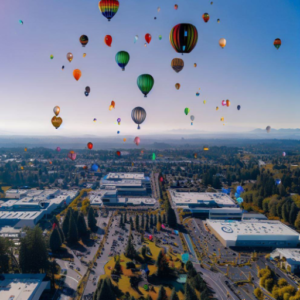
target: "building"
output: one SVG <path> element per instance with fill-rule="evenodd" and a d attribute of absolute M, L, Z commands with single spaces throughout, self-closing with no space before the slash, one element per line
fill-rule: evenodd
<path fill-rule="evenodd" d="M 99 189 L 98 190 L 90 192 L 89 194 L 89 198 L 91 203 L 91 205 L 104 206 L 126 206 L 124 207 L 131 206 L 153 206 L 157 203 L 156 199 L 149 197 L 118 197 L 118 191 L 115 189 L 111 190 L 107 190 Z"/>
<path fill-rule="evenodd" d="M 129 173 L 110 173 L 103 177 L 100 182 L 100 188 L 105 189 L 109 187 L 115 187 L 120 195 L 127 195 L 140 196 L 147 195 L 151 194 L 151 183 L 150 178 L 143 173 L 133 173 L 127 172 Z"/>
<path fill-rule="evenodd" d="M 174 207 L 178 208 L 182 208 L 184 212 L 189 212 L 195 215 L 206 218 L 219 219 L 241 219 L 242 215 L 242 212 L 239 207 L 232 198 L 228 195 L 224 193 L 214 193 L 178 192 L 175 190 L 168 190 Z"/>
<path fill-rule="evenodd" d="M 16 244 L 14 245 L 18 245 L 20 238 L 21 238 L 25 237 L 26 233 L 20 228 L 18 229 L 13 227 L 7 226 L 0 228 L 0 237 L 5 238 L 7 238 L 11 240 Z"/>
<path fill-rule="evenodd" d="M 26 190 L 27 192 L 25 196 L 23 193 L 23 197 L 18 200 L 9 200 L 1 204 L 0 205 L 0 227 L 5 226 L 9 226 L 17 228 L 21 228 L 25 226 L 34 227 L 42 218 L 50 215 L 57 209 L 67 206 L 78 194 L 78 190 L 62 190 L 53 189 L 49 190 Z"/>
<path fill-rule="evenodd" d="M 279 221 L 261 220 L 249 220 L 245 221 L 225 220 L 211 220 L 207 219 L 206 223 L 212 234 L 216 236 L 224 246 L 229 247 L 266 247 L 277 248 L 275 247 L 287 248 L 296 247 L 299 243 L 299 234 Z"/>
<path fill-rule="evenodd" d="M 264 214 L 254 213 L 243 213 L 242 218 L 243 221 L 250 220 L 268 220 L 268 219 Z"/>
<path fill-rule="evenodd" d="M 47 274 L 0 274 L 0 299 L 15 300 L 19 299 L 26 300 L 39 300 L 42 294 L 46 289 L 50 289 L 50 281 L 43 281 L 46 275 Z"/>
<path fill-rule="evenodd" d="M 277 248 L 270 254 L 270 258 L 272 259 L 279 260 L 282 268 L 284 266 L 287 271 L 294 273 L 300 273 L 300 249 L 295 249 L 291 248 L 287 249 Z"/>

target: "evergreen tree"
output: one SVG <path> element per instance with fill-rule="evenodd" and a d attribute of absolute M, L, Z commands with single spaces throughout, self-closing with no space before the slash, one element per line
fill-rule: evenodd
<path fill-rule="evenodd" d="M 91 207 L 90 206 L 88 213 L 88 226 L 94 233 L 97 229 L 97 221 L 94 214 L 94 209 Z"/>
<path fill-rule="evenodd" d="M 172 291 L 171 295 L 170 300 L 179 300 L 179 298 L 176 292 L 175 288 L 173 288 Z"/>
<path fill-rule="evenodd" d="M 162 285 L 159 290 L 159 291 L 158 295 L 157 300 L 167 300 L 168 298 L 166 292 L 166 291 Z"/>
<path fill-rule="evenodd" d="M 7 273 L 9 272 L 9 258 L 8 251 L 9 249 L 8 244 L 8 240 L 4 238 L 0 237 L 0 274 Z"/>
<path fill-rule="evenodd" d="M 168 225 L 172 228 L 175 228 L 177 225 L 177 220 L 176 215 L 173 209 L 174 208 L 169 207 L 167 211 L 167 221 Z"/>
<path fill-rule="evenodd" d="M 153 228 L 153 216 L 151 213 L 150 218 L 150 228 Z"/>
<path fill-rule="evenodd" d="M 145 228 L 145 216 L 146 215 L 142 214 L 141 221 L 141 229 L 144 230 Z"/>
<path fill-rule="evenodd" d="M 133 221 L 131 215 L 130 217 L 130 221 L 129 219 L 130 223 L 130 229 L 131 231 L 134 230 Z"/>
<path fill-rule="evenodd" d="M 142 255 L 145 259 L 147 255 L 146 256 L 147 251 L 146 246 L 143 246 L 141 252 Z"/>
<path fill-rule="evenodd" d="M 210 300 L 211 298 L 210 299 L 210 294 L 207 288 L 205 290 L 201 292 L 200 299 L 201 300 Z"/>
<path fill-rule="evenodd" d="M 78 242 L 79 238 L 78 237 L 78 231 L 76 222 L 74 218 L 73 214 L 70 215 L 69 226 L 69 230 L 67 238 L 68 242 L 73 243 L 74 243 Z"/>
<path fill-rule="evenodd" d="M 119 227 L 122 228 L 123 228 L 124 225 L 123 220 L 123 214 L 120 215 L 120 220 Z"/>
<path fill-rule="evenodd" d="M 138 232 L 139 230 L 139 216 L 137 213 L 135 220 L 135 228 Z"/>
<path fill-rule="evenodd" d="M 294 226 L 298 229 L 300 229 L 300 212 L 298 212 L 297 217 L 295 221 Z"/>
<path fill-rule="evenodd" d="M 165 225 L 166 221 L 166 214 L 164 213 L 163 216 L 162 221 Z"/>
<path fill-rule="evenodd" d="M 125 210 L 124 218 L 124 222 L 126 225 L 127 221 L 127 212 Z"/>
<path fill-rule="evenodd" d="M 62 244 L 61 238 L 58 230 L 57 227 L 55 227 L 50 236 L 49 244 L 50 248 L 53 252 L 55 252 L 59 250 Z"/>
<path fill-rule="evenodd" d="M 154 217 L 153 226 L 156 226 L 157 224 L 157 216 L 155 213 Z"/>
<path fill-rule="evenodd" d="M 20 240 L 19 264 L 22 271 L 22 273 L 45 273 L 48 268 L 48 253 L 47 249 L 42 232 L 40 227 L 37 226 L 32 229 L 28 229 L 25 237 Z"/>
<path fill-rule="evenodd" d="M 198 300 L 197 296 L 194 290 L 189 284 L 190 283 L 186 283 L 185 286 L 185 300 Z"/>
<path fill-rule="evenodd" d="M 85 219 L 83 213 L 80 213 L 78 217 L 77 222 L 78 235 L 81 239 L 82 238 L 88 237 L 89 233 L 88 235 L 88 230 Z"/>
<path fill-rule="evenodd" d="M 115 294 L 111 286 L 112 286 L 110 279 L 107 277 L 102 281 L 100 289 L 97 293 L 96 299 L 95 297 L 94 300 L 115 300 L 117 299 Z"/>
<path fill-rule="evenodd" d="M 158 222 L 161 223 L 162 223 L 162 220 L 160 212 L 158 215 Z"/>
<path fill-rule="evenodd" d="M 289 214 L 289 223 L 292 225 L 294 225 L 295 221 L 297 217 L 298 212 L 299 210 L 294 202 L 293 202 L 291 206 L 291 208 Z"/>
<path fill-rule="evenodd" d="M 282 217 L 285 222 L 288 222 L 289 218 L 288 204 L 286 203 L 284 203 L 282 207 Z"/>
<path fill-rule="evenodd" d="M 64 220 L 62 226 L 62 228 L 65 239 L 67 238 L 69 230 L 69 225 L 70 215 L 72 210 L 73 209 L 69 208 L 66 215 L 65 214 Z"/>
<path fill-rule="evenodd" d="M 127 247 L 126 245 L 125 253 L 124 253 L 126 257 L 131 258 L 135 258 L 137 254 L 136 255 L 136 251 L 132 243 L 132 240 L 131 235 L 128 240 Z"/>
<path fill-rule="evenodd" d="M 169 264 L 167 259 L 166 258 L 165 253 L 164 255 L 163 250 L 160 251 L 155 264 L 157 267 L 156 275 L 159 277 L 166 277 L 170 275 L 171 269 L 169 268 Z"/>

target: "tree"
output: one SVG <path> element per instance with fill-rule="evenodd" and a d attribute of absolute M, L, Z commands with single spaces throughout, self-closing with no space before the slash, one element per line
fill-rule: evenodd
<path fill-rule="evenodd" d="M 147 254 L 146 256 L 147 250 L 147 249 L 145 245 L 142 247 L 141 253 L 144 258 L 146 258 Z"/>
<path fill-rule="evenodd" d="M 158 232 L 160 232 L 161 228 L 161 223 L 159 222 L 158 221 L 156 227 Z"/>
<path fill-rule="evenodd" d="M 134 230 L 133 221 L 131 215 L 130 217 L 130 221 L 129 219 L 130 223 L 130 229 L 131 231 Z"/>
<path fill-rule="evenodd" d="M 125 253 L 124 253 L 126 257 L 131 258 L 135 258 L 136 256 L 136 251 L 132 243 L 132 240 L 131 235 L 128 240 L 127 247 L 126 245 Z"/>
<path fill-rule="evenodd" d="M 295 221 L 294 226 L 298 229 L 300 229 L 300 212 L 298 212 L 297 217 Z"/>
<path fill-rule="evenodd" d="M 173 288 L 172 291 L 171 295 L 170 300 L 179 300 L 179 298 L 176 292 L 175 288 Z"/>
<path fill-rule="evenodd" d="M 282 217 L 285 222 L 288 222 L 289 218 L 289 214 L 288 205 L 287 203 L 284 203 L 282 207 Z"/>
<path fill-rule="evenodd" d="M 257 299 L 262 300 L 263 298 L 263 293 L 261 289 L 260 288 L 256 288 L 254 291 L 254 294 Z"/>
<path fill-rule="evenodd" d="M 173 209 L 174 208 L 169 207 L 167 211 L 167 221 L 168 225 L 172 228 L 175 228 L 177 226 L 177 222 L 176 215 Z"/>
<path fill-rule="evenodd" d="M 123 220 L 123 214 L 121 214 L 120 219 L 119 227 L 122 228 L 123 228 L 124 225 Z"/>
<path fill-rule="evenodd" d="M 98 291 L 96 291 L 94 298 L 94 300 L 115 300 L 117 299 L 115 294 L 112 288 L 111 287 L 112 285 L 110 280 L 107 276 L 102 282 L 100 287 Z"/>
<path fill-rule="evenodd" d="M 168 298 L 166 292 L 166 291 L 162 285 L 159 290 L 159 291 L 158 295 L 157 300 L 167 300 Z"/>
<path fill-rule="evenodd" d="M 135 228 L 138 232 L 139 230 L 139 216 L 137 213 L 135 220 Z"/>
<path fill-rule="evenodd" d="M 0 237 L 0 274 L 7 273 L 9 272 L 9 260 L 8 249 L 8 240 L 4 238 Z"/>
<path fill-rule="evenodd" d="M 76 222 L 74 217 L 72 213 L 71 213 L 69 221 L 69 230 L 67 238 L 68 242 L 73 243 L 74 243 L 78 242 L 79 238 L 78 237 L 78 231 Z"/>
<path fill-rule="evenodd" d="M 94 214 L 94 209 L 91 207 L 90 206 L 88 213 L 88 227 L 94 232 L 96 231 L 97 227 L 97 221 Z"/>
<path fill-rule="evenodd" d="M 153 216 L 151 213 L 150 218 L 150 227 L 153 228 Z"/>
<path fill-rule="evenodd" d="M 141 229 L 144 230 L 145 228 L 145 216 L 146 215 L 142 214 L 141 221 Z"/>
<path fill-rule="evenodd" d="M 22 273 L 45 273 L 48 268 L 48 253 L 47 249 L 42 232 L 41 227 L 37 226 L 32 229 L 28 229 L 25 237 L 20 240 L 19 264 L 22 271 Z"/>
<path fill-rule="evenodd" d="M 80 238 L 83 238 L 88 237 L 89 234 L 85 219 L 83 213 L 80 213 L 77 220 L 77 224 L 78 234 Z"/>
<path fill-rule="evenodd" d="M 158 222 L 161 223 L 162 223 L 162 218 L 160 212 L 158 215 Z"/>
<path fill-rule="evenodd" d="M 187 283 L 185 285 L 185 300 L 198 300 L 197 296 L 194 290 L 190 285 L 191 284 Z"/>
<path fill-rule="evenodd" d="M 270 292 L 271 292 L 274 285 L 274 280 L 273 278 L 269 278 L 265 280 L 265 288 Z"/>
<path fill-rule="evenodd" d="M 153 226 L 156 226 L 157 224 L 157 216 L 155 213 L 154 217 Z"/>
<path fill-rule="evenodd" d="M 59 250 L 62 244 L 61 238 L 58 230 L 57 227 L 55 227 L 50 236 L 49 244 L 51 251 L 55 252 Z"/>
<path fill-rule="evenodd" d="M 166 256 L 163 251 L 162 249 L 161 251 L 160 251 L 155 264 L 157 268 L 156 275 L 159 277 L 166 277 L 171 273 L 171 269 L 169 268 L 168 259 L 167 261 Z"/>
<path fill-rule="evenodd" d="M 291 208 L 289 214 L 289 223 L 292 225 L 294 225 L 295 222 L 297 217 L 298 211 L 299 211 L 295 203 L 293 202 L 291 206 Z"/>
<path fill-rule="evenodd" d="M 64 220 L 62 226 L 62 230 L 65 238 L 67 238 L 69 230 L 69 221 L 70 215 L 72 211 L 72 208 L 69 208 L 65 217 L 64 216 Z"/>
<path fill-rule="evenodd" d="M 127 212 L 125 212 L 124 217 L 124 222 L 126 225 L 127 221 Z"/>

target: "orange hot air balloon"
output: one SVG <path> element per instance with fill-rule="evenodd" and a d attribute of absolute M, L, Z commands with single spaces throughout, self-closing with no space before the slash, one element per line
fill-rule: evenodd
<path fill-rule="evenodd" d="M 230 100 L 227 99 L 226 102 L 226 106 L 229 107 L 230 105 Z"/>
<path fill-rule="evenodd" d="M 80 79 L 81 75 L 81 71 L 79 69 L 75 69 L 73 72 L 73 75 L 76 81 L 78 81 Z"/>
<path fill-rule="evenodd" d="M 178 9 L 178 5 L 176 3 L 174 6 L 175 11 L 176 10 Z"/>
<path fill-rule="evenodd" d="M 141 150 L 141 154 L 145 153 L 143 152 L 145 151 Z"/>
<path fill-rule="evenodd" d="M 110 112 L 113 108 L 113 105 L 110 105 L 109 108 Z"/>
<path fill-rule="evenodd" d="M 52 161 L 49 161 L 49 164 L 52 165 Z"/>
<path fill-rule="evenodd" d="M 62 118 L 54 116 L 51 121 L 53 126 L 57 129 L 60 127 L 63 122 Z"/>
<path fill-rule="evenodd" d="M 112 37 L 110 35 L 106 35 L 104 39 L 105 44 L 110 47 L 111 47 L 112 41 Z"/>
<path fill-rule="evenodd" d="M 111 101 L 111 107 L 112 105 L 114 109 L 115 107 L 115 101 Z"/>
<path fill-rule="evenodd" d="M 177 83 L 176 82 L 175 87 L 178 91 L 180 89 L 180 85 L 181 84 Z"/>
<path fill-rule="evenodd" d="M 124 138 L 123 141 L 126 142 L 126 138 Z"/>

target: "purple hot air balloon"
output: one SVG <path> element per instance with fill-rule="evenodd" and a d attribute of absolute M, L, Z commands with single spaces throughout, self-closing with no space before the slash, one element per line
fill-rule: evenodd
<path fill-rule="evenodd" d="M 57 152 L 60 152 L 61 150 L 60 146 L 59 148 L 58 146 L 56 149 Z"/>
<path fill-rule="evenodd" d="M 119 126 L 120 125 L 121 119 L 122 118 L 118 118 L 117 120 Z"/>
<path fill-rule="evenodd" d="M 76 158 L 76 153 L 74 151 L 70 151 L 68 154 L 68 158 L 72 160 L 75 160 Z"/>

